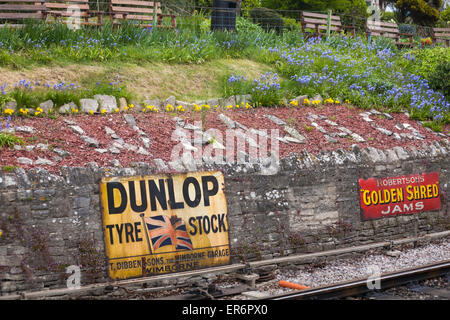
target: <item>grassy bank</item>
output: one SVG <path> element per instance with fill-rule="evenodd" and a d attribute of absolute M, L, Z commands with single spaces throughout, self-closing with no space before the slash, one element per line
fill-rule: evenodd
<path fill-rule="evenodd" d="M 320 94 L 322 98 L 348 102 L 365 109 L 373 108 L 393 112 L 408 111 L 415 119 L 426 121 L 436 130 L 449 122 L 448 69 L 450 62 L 450 49 L 437 47 L 426 49 L 398 50 L 389 39 L 376 39 L 370 44 L 362 37 L 332 36 L 329 41 L 314 39 L 305 40 L 299 30 L 278 33 L 264 30 L 248 21 L 240 20 L 237 32 L 212 32 L 198 25 L 186 24 L 177 30 L 154 30 L 137 28 L 130 23 L 114 29 L 107 23 L 104 27 L 72 31 L 62 24 L 31 24 L 22 29 L 0 28 L 0 66 L 3 70 L 0 80 L 3 85 L 2 101 L 15 98 L 20 108 L 24 102 L 33 108 L 39 99 L 58 95 L 51 91 L 71 91 L 54 98 L 62 101 L 75 94 L 74 100 L 86 94 L 105 93 L 141 99 L 158 97 L 163 99 L 174 94 L 178 100 L 192 101 L 235 94 L 252 94 L 255 106 L 279 106 L 283 100 L 306 94 L 311 97 Z"/>

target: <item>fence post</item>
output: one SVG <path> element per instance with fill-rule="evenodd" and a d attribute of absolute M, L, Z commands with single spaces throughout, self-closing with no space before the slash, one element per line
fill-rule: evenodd
<path fill-rule="evenodd" d="M 152 27 L 152 31 L 156 31 L 158 27 L 157 24 L 158 26 L 158 18 L 157 14 L 158 8 L 155 3 L 155 9 L 153 13 Z"/>
<path fill-rule="evenodd" d="M 327 41 L 329 41 L 330 35 L 331 19 L 332 10 L 330 9 L 328 10 L 327 23 L 327 29 L 326 33 Z"/>

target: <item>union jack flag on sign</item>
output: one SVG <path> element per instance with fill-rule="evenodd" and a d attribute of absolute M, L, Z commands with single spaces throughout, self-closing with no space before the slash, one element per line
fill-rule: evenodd
<path fill-rule="evenodd" d="M 168 217 L 164 215 L 159 215 L 145 219 L 150 236 L 153 247 L 154 250 L 167 245 L 175 245 L 177 250 L 193 250 L 193 246 L 188 233 L 187 232 L 186 226 L 182 219 L 175 217 L 177 216 Z"/>

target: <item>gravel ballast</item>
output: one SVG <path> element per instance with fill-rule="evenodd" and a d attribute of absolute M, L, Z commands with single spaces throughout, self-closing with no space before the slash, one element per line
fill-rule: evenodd
<path fill-rule="evenodd" d="M 387 273 L 434 263 L 450 259 L 450 243 L 448 237 L 431 243 L 419 246 L 415 248 L 411 245 L 402 249 L 398 249 L 384 252 L 367 252 L 364 256 L 356 258 L 339 259 L 330 261 L 315 267 L 314 265 L 301 265 L 295 270 L 291 269 L 285 270 L 276 270 L 276 279 L 266 283 L 262 283 L 258 285 L 258 291 L 263 292 L 268 296 L 286 293 L 292 290 L 278 286 L 278 281 L 283 280 L 308 286 L 312 288 L 334 284 L 340 282 L 372 277 L 373 279 L 375 272 Z M 248 297 L 240 295 L 233 298 L 235 299 L 248 299 Z"/>

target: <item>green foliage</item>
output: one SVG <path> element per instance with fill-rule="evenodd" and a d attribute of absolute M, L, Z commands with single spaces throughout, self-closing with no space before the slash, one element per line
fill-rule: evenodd
<path fill-rule="evenodd" d="M 439 18 L 439 11 L 434 7 L 430 5 L 424 0 L 399 0 L 395 3 L 395 7 L 398 9 L 397 13 L 397 17 L 401 22 L 405 22 L 409 17 L 415 24 L 431 26 L 437 22 Z"/>
<path fill-rule="evenodd" d="M 397 22 L 395 13 L 393 12 L 383 11 L 381 14 L 381 20 L 383 21 L 390 22 L 392 21 Z"/>
<path fill-rule="evenodd" d="M 429 84 L 432 89 L 442 92 L 447 99 L 450 100 L 450 61 L 441 61 L 436 67 L 433 72 L 429 73 L 428 80 Z"/>
<path fill-rule="evenodd" d="M 448 108 L 442 98 L 427 86 L 447 93 L 448 65 L 442 63 L 450 60 L 450 50 L 441 47 L 407 50 L 398 50 L 391 39 L 375 37 L 369 45 L 364 38 L 332 35 L 328 42 L 312 39 L 304 40 L 300 30 L 292 18 L 282 18 L 277 14 L 279 25 L 286 26 L 282 33 L 277 33 L 274 26 L 261 26 L 243 17 L 237 17 L 237 32 L 211 32 L 201 25 L 210 21 L 202 12 L 182 19 L 195 19 L 196 26 L 189 25 L 184 30 L 179 24 L 179 30 L 146 30 L 126 23 L 118 29 L 106 24 L 103 28 L 72 30 L 63 25 L 52 25 L 53 31 L 46 24 L 36 24 L 34 28 L 14 29 L 0 28 L 0 39 L 4 46 L 0 50 L 0 61 L 10 66 L 25 64 L 41 55 L 40 63 L 81 61 L 89 63 L 93 61 L 130 62 L 134 64 L 153 62 L 162 62 L 170 64 L 199 64 L 216 59 L 243 58 L 266 64 L 268 69 L 279 74 L 281 78 L 273 79 L 273 75 L 266 75 L 266 79 L 245 80 L 235 83 L 228 83 L 230 73 L 222 82 L 223 96 L 250 94 L 254 97 L 253 103 L 269 106 L 279 105 L 281 100 L 303 94 L 313 97 L 317 94 L 342 101 L 349 99 L 351 104 L 363 108 L 374 108 L 395 111 L 407 110 L 417 119 L 438 122 L 448 119 Z M 89 81 L 83 89 L 71 90 L 66 92 L 49 90 L 42 87 L 31 90 L 23 87 L 12 89 L 7 96 L 16 100 L 19 107 L 36 107 L 41 102 L 51 98 L 57 107 L 70 101 L 77 103 L 78 99 L 102 93 L 130 99 L 131 93 L 118 82 L 95 84 L 95 80 Z M 275 12 L 254 8 L 252 12 Z M 329 1 L 329 6 L 335 5 L 339 1 Z"/>
<path fill-rule="evenodd" d="M 446 23 L 450 23 L 450 6 L 448 6 L 445 10 L 441 11 L 440 15 L 440 19 L 444 22 Z"/>
<path fill-rule="evenodd" d="M 341 19 L 342 25 L 355 26 L 357 32 L 365 32 L 365 23 L 369 15 L 367 11 L 367 3 L 363 0 L 346 0 L 344 1 L 336 1 L 334 4 L 332 0 L 333 7 L 329 7 L 334 11 L 332 12 L 342 15 Z"/>
<path fill-rule="evenodd" d="M 365 22 L 368 16 L 367 9 L 367 5 L 365 0 L 262 0 L 262 5 L 265 7 L 278 10 L 291 10 L 291 12 L 287 11 L 282 13 L 288 17 L 298 19 L 299 17 L 299 10 L 318 12 L 327 12 L 330 8 L 335 13 L 342 14 L 341 21 L 343 25 L 355 25 L 359 31 L 363 31 Z"/>
<path fill-rule="evenodd" d="M 265 31 L 274 30 L 280 33 L 283 28 L 284 23 L 282 17 L 274 10 L 266 8 L 254 8 L 250 10 L 250 15 L 254 23 L 259 24 Z"/>
<path fill-rule="evenodd" d="M 20 87 L 19 88 L 15 88 L 10 94 L 10 95 L 17 103 L 17 107 L 20 108 L 25 108 L 36 107 L 38 106 L 40 102 L 44 101 L 39 93 L 34 92 L 29 89 Z"/>
<path fill-rule="evenodd" d="M 18 166 L 2 165 L 2 171 L 7 172 L 13 172 L 15 168 L 18 168 Z"/>
<path fill-rule="evenodd" d="M 23 144 L 24 142 L 22 139 L 22 138 L 16 136 L 10 133 L 2 132 L 0 132 L 0 149 L 4 147 L 7 147 L 12 148 L 14 145 L 19 144 Z"/>
<path fill-rule="evenodd" d="M 296 21 L 296 19 L 292 18 L 283 17 L 284 27 L 288 30 L 302 32 L 301 23 Z"/>
<path fill-rule="evenodd" d="M 264 31 L 263 30 L 260 25 L 253 23 L 248 19 L 243 17 L 238 17 L 236 20 L 236 31 L 239 33 L 261 33 Z"/>
<path fill-rule="evenodd" d="M 229 75 L 222 79 L 222 90 L 224 98 L 233 95 L 240 95 L 251 94 L 253 106 L 276 106 L 282 104 L 282 99 L 286 96 L 287 92 L 286 88 L 281 88 L 278 74 L 270 72 L 262 75 L 258 78 L 253 80 L 248 80 L 243 76 Z"/>
<path fill-rule="evenodd" d="M 249 11 L 253 8 L 257 7 L 261 7 L 261 1 L 259 0 L 242 0 L 241 7 L 241 11 L 243 16 L 245 17 L 249 17 Z"/>
<path fill-rule="evenodd" d="M 249 94 L 251 91 L 251 83 L 244 78 L 246 77 L 241 76 L 237 76 L 229 74 L 228 74 L 222 78 L 222 96 L 225 97 L 229 97 L 233 95 L 242 95 Z"/>
<path fill-rule="evenodd" d="M 45 93 L 45 97 L 43 100 L 47 101 L 48 100 L 52 100 L 56 107 L 57 108 L 63 105 L 68 103 L 73 102 L 77 105 L 80 105 L 79 101 L 81 98 L 79 92 L 75 91 L 76 90 L 68 91 L 52 90 Z"/>
<path fill-rule="evenodd" d="M 425 79 L 429 79 L 430 75 L 435 72 L 436 69 L 440 63 L 450 63 L 450 50 L 442 47 L 435 47 L 431 48 L 417 49 L 410 50 L 405 53 L 405 56 L 408 55 L 415 58 L 411 60 L 405 59 L 401 61 L 401 65 L 410 72 L 417 74 L 425 78 Z"/>
<path fill-rule="evenodd" d="M 129 102 L 133 97 L 132 93 L 129 92 L 125 85 L 121 85 L 119 81 L 115 81 L 117 82 L 112 82 L 108 83 L 110 84 L 97 82 L 95 86 L 89 90 L 86 90 L 89 92 L 84 92 L 83 95 L 87 97 L 97 95 L 95 94 L 108 95 L 115 96 L 117 100 L 122 97 L 126 98 Z"/>
<path fill-rule="evenodd" d="M 424 123 L 423 121 L 423 126 L 431 129 L 435 132 L 442 132 L 443 126 L 441 122 L 433 121 L 425 121 Z"/>

